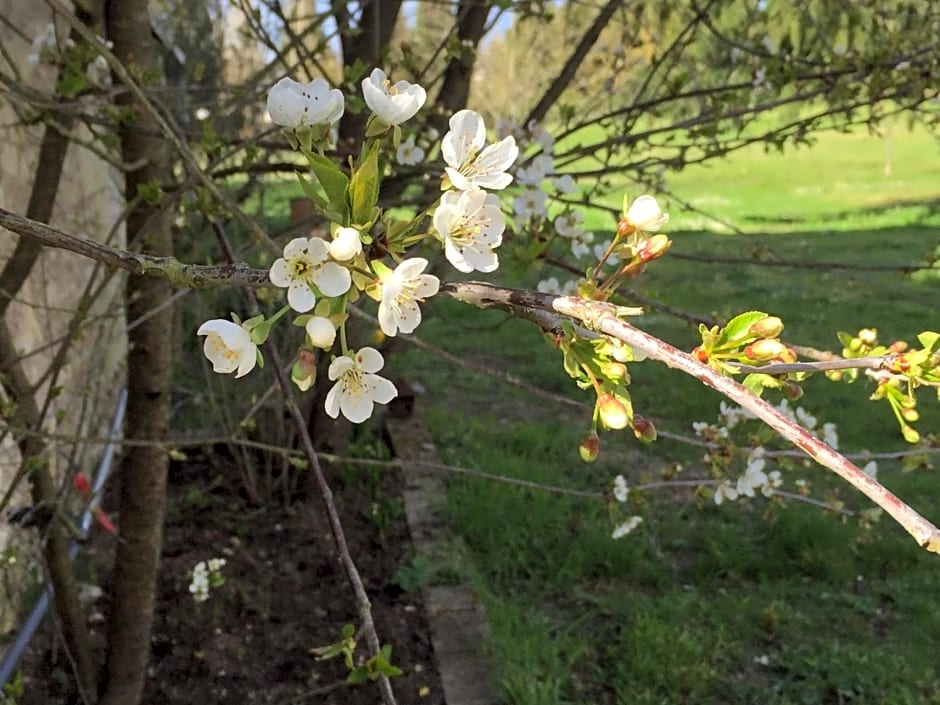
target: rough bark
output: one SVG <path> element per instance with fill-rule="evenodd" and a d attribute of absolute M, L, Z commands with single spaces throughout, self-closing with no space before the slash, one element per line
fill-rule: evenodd
<path fill-rule="evenodd" d="M 436 104 L 441 113 L 442 127 L 453 113 L 466 107 L 471 85 L 471 80 L 476 57 L 476 52 L 486 27 L 486 21 L 492 7 L 491 2 L 476 0 L 460 0 L 457 10 L 457 36 L 462 44 L 468 44 L 472 49 L 451 58 L 446 68 Z"/>
<path fill-rule="evenodd" d="M 109 644 L 101 702 L 106 705 L 135 705 L 141 698 L 149 656 L 157 574 L 162 543 L 168 458 L 160 447 L 129 447 L 120 468 L 120 529 L 123 540 L 118 547 L 112 580 Z M 124 436 L 136 440 L 163 440 L 168 437 L 171 388 L 173 313 L 168 305 L 148 318 L 129 333 L 128 376 L 128 398 Z M 157 70 L 157 52 L 152 39 L 146 0 L 113 0 L 106 5 L 106 34 L 114 43 L 114 55 L 138 78 Z M 137 196 L 138 184 L 168 181 L 168 151 L 154 116 L 137 103 L 134 119 L 120 132 L 123 163 L 145 165 L 126 174 L 126 196 L 129 202 Z M 128 240 L 139 242 L 144 252 L 161 257 L 172 255 L 171 211 L 139 201 L 127 216 Z M 173 292 L 170 283 L 134 273 L 127 278 L 127 318 L 133 321 L 163 305 Z M 130 103 L 134 99 L 125 92 L 124 99 Z"/>

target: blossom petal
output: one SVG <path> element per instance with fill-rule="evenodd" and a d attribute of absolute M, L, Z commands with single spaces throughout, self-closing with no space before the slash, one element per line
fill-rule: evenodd
<path fill-rule="evenodd" d="M 341 411 L 348 420 L 354 423 L 361 423 L 371 417 L 374 407 L 374 403 L 372 398 L 365 394 L 341 394 L 339 402 Z"/>
<path fill-rule="evenodd" d="M 456 112 L 449 120 L 450 131 L 443 137 L 441 149 L 442 156 L 447 165 L 457 169 L 482 147 L 486 140 L 485 125 L 480 113 L 467 109 Z"/>
<path fill-rule="evenodd" d="M 288 289 L 287 302 L 293 310 L 299 313 L 304 313 L 313 309 L 316 303 L 316 295 L 305 281 L 292 280 Z"/>
<path fill-rule="evenodd" d="M 356 356 L 356 361 L 363 372 L 370 373 L 378 372 L 384 365 L 384 359 L 380 352 L 374 348 L 370 347 L 363 347 L 358 352 Z"/>
<path fill-rule="evenodd" d="M 349 270 L 334 262 L 327 262 L 317 269 L 311 274 L 311 278 L 320 290 L 325 296 L 332 297 L 339 296 L 346 293 L 350 289 L 352 281 Z"/>
<path fill-rule="evenodd" d="M 397 389 L 391 381 L 377 375 L 368 375 L 369 382 L 372 386 L 372 397 L 375 402 L 383 404 L 387 404 L 398 395 Z"/>
<path fill-rule="evenodd" d="M 284 259 L 289 260 L 303 254 L 307 250 L 309 239 L 304 237 L 294 238 L 285 245 L 283 252 Z"/>
<path fill-rule="evenodd" d="M 287 262 L 284 258 L 279 258 L 273 263 L 269 273 L 269 278 L 274 285 L 281 288 L 289 286 L 291 283 L 290 271 Z"/>
<path fill-rule="evenodd" d="M 328 416 L 335 419 L 339 416 L 340 410 L 340 393 L 343 385 L 342 382 L 337 382 L 329 391 L 325 400 L 325 410 Z M 334 379 L 331 375 L 330 379 Z"/>

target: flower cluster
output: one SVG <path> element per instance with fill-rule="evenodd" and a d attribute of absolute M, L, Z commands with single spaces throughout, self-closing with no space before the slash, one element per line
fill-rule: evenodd
<path fill-rule="evenodd" d="M 330 140 L 334 124 L 346 113 L 344 94 L 320 78 L 305 84 L 283 77 L 268 92 L 267 111 L 272 121 L 282 127 L 290 145 L 301 151 L 310 164 L 310 175 L 299 177 L 317 210 L 331 221 L 328 234 L 317 232 L 290 240 L 270 268 L 269 278 L 273 286 L 287 290 L 287 305 L 269 319 L 259 316 L 243 323 L 233 315 L 234 322 L 217 319 L 202 324 L 196 334 L 206 336 L 204 351 L 216 372 L 243 376 L 263 361 L 257 347 L 266 340 L 274 322 L 289 310 L 299 314 L 293 322 L 307 332 L 292 369 L 292 379 L 303 391 L 316 382 L 318 350 L 331 351 L 338 339 L 341 348 L 330 364 L 326 375 L 333 384 L 325 399 L 326 413 L 358 423 L 371 417 L 375 404 L 386 404 L 398 394 L 393 383 L 379 375 L 385 360 L 375 348 L 349 349 L 346 340 L 347 305 L 364 294 L 378 302 L 378 322 L 385 337 L 412 333 L 422 321 L 420 304 L 439 292 L 440 280 L 428 272 L 428 259 L 405 256 L 409 247 L 424 239 L 437 240 L 450 263 L 461 272 L 493 272 L 500 264 L 494 250 L 501 244 L 505 223 L 498 198 L 487 191 L 503 189 L 514 179 L 508 172 L 519 153 L 512 136 L 488 145 L 485 125 L 479 113 L 461 109 L 449 120 L 449 130 L 440 141 L 440 154 L 445 164 L 440 200 L 410 221 L 401 221 L 378 205 L 379 186 L 386 163 L 380 155 L 385 147 L 399 164 L 414 164 L 425 158 L 427 141 L 438 138 L 434 131 L 425 131 L 419 144 L 413 134 L 402 142 L 401 125 L 415 116 L 427 100 L 425 88 L 407 81 L 393 82 L 377 67 L 361 83 L 363 99 L 371 111 L 359 160 L 351 160 L 348 173 L 323 155 L 322 146 Z M 394 258 L 394 268 L 382 261 L 387 256 Z M 431 229 L 424 223 L 430 213 Z"/>
<path fill-rule="evenodd" d="M 758 493 L 770 499 L 783 485 L 783 476 L 779 470 L 768 468 L 774 459 L 762 443 L 770 440 L 767 430 L 763 428 L 755 433 L 752 428 L 746 430 L 748 443 L 752 444 L 748 452 L 744 470 L 736 478 L 728 473 L 735 455 L 735 445 L 732 437 L 734 429 L 758 418 L 747 410 L 721 401 L 717 423 L 693 422 L 693 428 L 697 436 L 714 445 L 703 457 L 704 462 L 712 468 L 713 476 L 719 476 L 713 499 L 718 505 L 741 498 L 754 498 Z M 775 406 L 776 410 L 792 422 L 800 425 L 835 450 L 840 446 L 837 425 L 829 421 L 820 425 L 817 418 L 803 407 L 793 406 L 784 398 Z M 809 485 L 806 480 L 796 479 L 794 484 L 799 494 L 809 494 Z M 877 464 L 872 460 L 862 470 L 873 477 L 877 472 Z"/>
<path fill-rule="evenodd" d="M 225 559 L 215 558 L 207 561 L 201 561 L 195 565 L 192 571 L 192 581 L 189 587 L 189 591 L 199 603 L 208 600 L 210 588 L 217 588 L 224 584 L 224 577 L 221 572 L 226 563 Z"/>

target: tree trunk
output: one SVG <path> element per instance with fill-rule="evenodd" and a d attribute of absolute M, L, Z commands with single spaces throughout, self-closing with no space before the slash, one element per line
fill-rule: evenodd
<path fill-rule="evenodd" d="M 165 512 L 165 494 L 168 456 L 162 447 L 129 446 L 120 469 L 120 529 L 123 540 L 118 547 L 112 580 L 109 644 L 101 704 L 110 705 L 135 705 L 141 698 L 149 655 L 157 578 Z M 125 438 L 160 442 L 168 437 L 171 388 L 173 309 L 165 305 L 172 293 L 171 285 L 159 278 L 131 274 L 127 282 L 127 317 L 130 322 L 156 311 L 129 334 L 128 391 Z M 114 53 L 136 78 L 158 70 L 156 49 L 152 38 L 146 0 L 111 0 L 106 9 L 106 34 L 114 43 Z M 169 176 L 167 146 L 152 115 L 142 105 L 136 105 L 136 115 L 121 131 L 122 157 L 125 164 L 145 164 L 126 175 L 126 197 L 129 202 L 137 197 L 139 184 L 166 183 Z M 164 256 L 172 255 L 171 223 L 172 211 L 139 201 L 127 216 L 128 242 L 136 241 L 149 254 Z M 129 105 L 133 99 L 126 93 L 122 97 Z"/>

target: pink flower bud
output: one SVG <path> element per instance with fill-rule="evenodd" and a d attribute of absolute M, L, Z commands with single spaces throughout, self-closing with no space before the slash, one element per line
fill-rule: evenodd
<path fill-rule="evenodd" d="M 770 339 L 763 339 L 745 347 L 744 354 L 747 358 L 757 361 L 767 361 L 779 356 L 784 353 L 785 347 L 778 340 Z"/>
<path fill-rule="evenodd" d="M 773 316 L 768 316 L 755 323 L 749 328 L 748 333 L 753 336 L 761 338 L 777 338 L 783 330 L 784 325 L 780 318 Z"/>
<path fill-rule="evenodd" d="M 599 437 L 597 433 L 593 431 L 589 431 L 582 439 L 579 448 L 579 452 L 581 457 L 584 462 L 594 462 L 597 458 L 599 454 Z"/>
<path fill-rule="evenodd" d="M 655 425 L 645 417 L 639 415 L 635 415 L 633 421 L 633 428 L 635 436 L 643 443 L 651 443 L 657 439 L 657 431 Z"/>
<path fill-rule="evenodd" d="M 672 241 L 664 234 L 657 234 L 647 240 L 640 249 L 639 256 L 640 261 L 644 263 L 660 258 L 672 247 Z"/>

